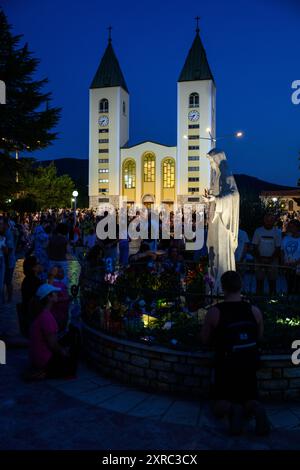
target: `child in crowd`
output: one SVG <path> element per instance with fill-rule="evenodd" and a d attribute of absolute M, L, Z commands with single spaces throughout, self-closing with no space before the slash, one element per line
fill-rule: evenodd
<path fill-rule="evenodd" d="M 52 313 L 58 325 L 59 332 L 64 331 L 67 325 L 68 319 L 68 315 L 70 300 L 67 287 L 64 281 L 64 271 L 62 267 L 58 265 L 53 267 L 50 271 L 48 277 L 48 283 L 55 287 L 59 289 L 59 291 L 57 294 L 57 300 L 53 306 Z"/>
<path fill-rule="evenodd" d="M 71 331 L 58 341 L 58 326 L 53 314 L 54 305 L 57 301 L 57 295 L 60 291 L 60 289 L 49 284 L 42 284 L 36 292 L 35 317 L 31 325 L 29 343 L 29 351 L 31 364 L 34 372 L 25 378 L 30 379 L 55 378 L 75 376 L 77 367 L 79 339 Z"/>

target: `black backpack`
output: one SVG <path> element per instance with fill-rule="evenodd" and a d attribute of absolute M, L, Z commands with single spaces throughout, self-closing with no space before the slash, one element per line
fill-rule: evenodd
<path fill-rule="evenodd" d="M 221 349 L 223 354 L 229 366 L 248 367 L 253 367 L 257 368 L 259 364 L 259 353 L 257 333 L 257 324 L 252 321 L 243 320 L 241 321 L 231 322 L 222 326 L 222 341 Z"/>
<path fill-rule="evenodd" d="M 257 348 L 257 326 L 255 323 L 248 321 L 241 321 L 237 322 L 231 323 L 224 326 L 224 343 L 225 349 L 227 353 L 239 353 L 246 350 Z"/>

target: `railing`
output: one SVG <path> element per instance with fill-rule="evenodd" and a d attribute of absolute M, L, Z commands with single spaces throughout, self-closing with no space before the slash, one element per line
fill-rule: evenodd
<path fill-rule="evenodd" d="M 300 284 L 299 280 L 300 276 L 296 272 L 296 268 L 280 264 L 273 264 L 253 263 L 246 262 L 242 263 L 237 263 L 236 267 L 242 278 L 243 282 L 243 293 L 250 297 L 266 297 L 272 295 L 282 296 L 284 295 L 288 297 L 297 295 L 300 296 L 300 292 L 299 288 Z M 259 273 L 264 281 L 264 291 L 261 295 L 256 293 L 256 278 Z M 270 294 L 268 287 L 268 280 L 271 276 L 276 283 L 276 291 Z"/>
<path fill-rule="evenodd" d="M 264 293 L 260 295 L 256 293 L 256 275 L 258 271 L 263 274 L 263 278 L 268 278 L 271 272 L 276 279 L 276 295 L 300 295 L 300 289 L 297 293 L 297 281 L 300 276 L 296 272 L 296 268 L 280 264 L 268 264 L 244 262 L 242 263 L 237 263 L 236 268 L 242 277 L 243 285 L 242 290 L 243 294 L 252 297 L 266 297 L 270 295 L 268 288 L 268 279 L 266 279 Z M 187 268 L 192 269 L 199 266 L 199 261 L 189 260 L 184 260 L 182 263 L 184 267 L 184 271 L 186 274 Z M 83 268 L 85 261 L 85 257 L 88 251 L 89 250 L 83 249 L 76 257 Z M 207 292 L 204 294 L 194 294 L 211 298 L 222 298 L 222 294 L 220 293 L 213 295 L 207 287 Z M 117 260 L 114 264 L 114 270 L 117 271 L 122 269 Z M 140 266 L 145 268 L 146 264 L 142 262 L 141 263 L 135 262 L 134 266 L 138 267 Z M 161 261 L 153 261 L 154 264 L 161 264 L 164 262 L 160 260 Z M 105 268 L 99 267 L 95 268 L 99 271 L 102 270 L 105 272 Z M 294 292 L 288 292 L 288 282 L 290 287 Z M 293 285 L 293 280 L 295 281 Z"/>
<path fill-rule="evenodd" d="M 85 320 L 89 325 L 101 330 L 110 334 L 137 339 L 150 344 L 155 335 L 155 342 L 173 347 L 194 350 L 199 348 L 199 332 L 209 306 L 223 299 L 221 294 L 214 295 L 207 285 L 200 291 L 190 290 L 186 282 L 186 275 L 188 270 L 192 270 L 199 266 L 199 262 L 185 260 L 182 264 L 184 269 L 182 273 L 174 277 L 174 283 L 170 289 L 159 288 L 155 289 L 149 284 L 143 287 L 137 277 L 146 272 L 147 263 L 134 263 L 133 275 L 127 283 L 121 289 L 117 282 L 107 274 L 105 266 L 97 266 L 87 269 L 84 262 L 80 281 L 82 313 Z M 300 315 L 300 294 L 287 295 L 285 277 L 296 274 L 292 268 L 280 265 L 273 266 L 261 264 L 247 263 L 241 263 L 236 267 L 242 276 L 244 285 L 243 294 L 245 298 L 258 305 L 265 314 L 267 310 L 266 324 L 271 332 L 278 319 L 278 315 L 282 317 Z M 255 290 L 255 276 L 256 270 L 271 269 L 277 269 L 279 289 L 274 297 L 267 294 L 257 296 Z M 152 261 L 153 266 L 158 272 L 163 265 L 162 261 Z M 122 272 L 123 267 L 117 266 L 116 271 Z M 276 312 L 272 313 L 273 303 L 277 308 Z M 277 329 L 277 337 L 280 328 L 286 328 L 280 324 Z M 289 345 L 289 336 L 283 342 Z"/>

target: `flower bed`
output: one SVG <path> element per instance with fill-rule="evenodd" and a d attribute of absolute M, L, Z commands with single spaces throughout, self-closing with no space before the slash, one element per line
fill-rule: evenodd
<path fill-rule="evenodd" d="M 122 381 L 157 390 L 188 394 L 188 396 L 209 396 L 213 356 L 211 352 L 201 350 L 200 335 L 201 328 L 207 309 L 204 307 L 218 300 L 207 294 L 212 285 L 207 275 L 205 264 L 198 263 L 191 269 L 190 265 L 178 270 L 169 268 L 159 263 L 149 263 L 146 265 L 136 266 L 110 273 L 95 268 L 81 276 L 81 309 L 84 322 L 84 348 L 86 356 L 102 373 L 112 375 Z M 252 299 L 260 308 L 264 315 L 265 325 L 265 338 L 262 347 L 263 354 L 262 369 L 258 372 L 260 396 L 283 399 L 300 397 L 300 367 L 293 366 L 291 362 L 291 344 L 296 339 L 300 339 L 299 300 L 282 296 L 275 299 Z"/>
<path fill-rule="evenodd" d="M 202 263 L 186 264 L 177 269 L 161 263 L 149 263 L 141 265 L 136 265 L 111 273 L 106 272 L 98 267 L 83 271 L 80 284 L 81 288 L 81 311 L 86 324 L 99 330 L 115 334 L 121 337 L 133 339 L 150 344 L 159 344 L 167 347 L 183 350 L 197 350 L 199 346 L 199 333 L 207 310 L 207 306 L 219 300 L 208 293 L 212 286 L 211 281 L 207 275 L 205 258 Z M 264 341 L 262 345 L 263 351 L 275 353 L 280 352 L 291 353 L 291 345 L 293 341 L 300 338 L 300 298 L 282 296 L 271 299 L 263 298 L 259 299 L 253 298 L 252 302 L 258 306 L 263 313 L 265 326 Z"/>
<path fill-rule="evenodd" d="M 291 346 L 293 341 L 300 338 L 300 297 L 287 297 L 285 294 L 276 298 L 259 300 L 255 302 L 262 312 L 264 317 L 264 324 L 265 328 L 263 345 L 263 350 L 279 353 L 285 352 L 290 354 L 292 353 Z"/>
<path fill-rule="evenodd" d="M 82 315 L 86 323 L 94 328 L 121 336 L 150 343 L 157 343 L 172 347 L 183 348 L 197 348 L 198 343 L 199 323 L 205 312 L 203 308 L 212 298 L 206 294 L 207 278 L 205 260 L 202 264 L 197 262 L 193 274 L 190 268 L 177 270 L 167 264 L 159 263 L 150 263 L 132 266 L 113 273 L 93 269 L 81 277 L 81 305 Z"/>

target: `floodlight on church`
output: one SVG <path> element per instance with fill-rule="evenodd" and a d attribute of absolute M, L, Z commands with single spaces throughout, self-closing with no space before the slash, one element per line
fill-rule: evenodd
<path fill-rule="evenodd" d="M 244 135 L 242 131 L 238 131 L 237 133 L 236 131 L 236 137 L 240 138 L 244 136 L 242 135 Z"/>

